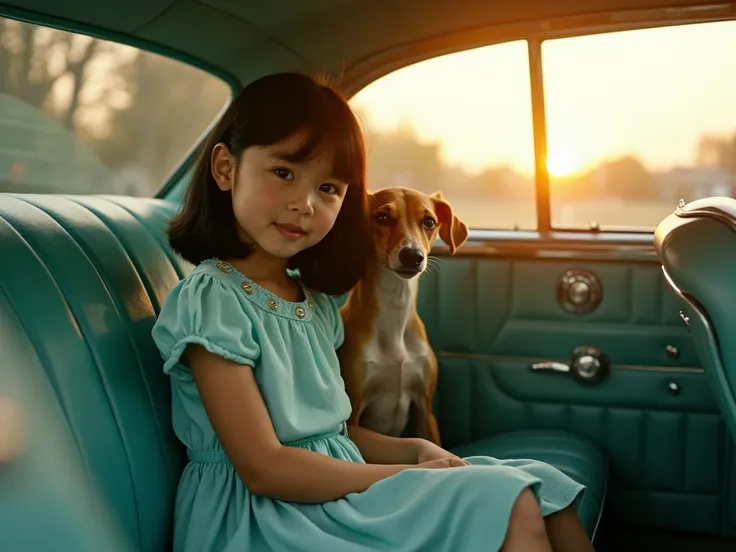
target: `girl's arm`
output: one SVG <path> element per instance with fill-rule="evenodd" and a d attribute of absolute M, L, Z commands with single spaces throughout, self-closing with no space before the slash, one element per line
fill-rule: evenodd
<path fill-rule="evenodd" d="M 423 445 L 423 440 L 416 438 L 401 438 L 386 436 L 365 428 L 355 425 L 349 425 L 348 430 L 350 438 L 357 446 L 366 462 L 374 464 L 417 464 L 420 450 Z"/>
<path fill-rule="evenodd" d="M 409 463 L 381 464 L 368 464 L 348 462 L 303 449 L 283 446 L 277 439 L 268 412 L 258 388 L 251 367 L 233 362 L 211 353 L 199 345 L 190 345 L 187 350 L 189 365 L 210 422 L 235 470 L 251 492 L 287 501 L 317 503 L 338 499 L 350 493 L 364 491 L 374 483 L 413 466 Z"/>

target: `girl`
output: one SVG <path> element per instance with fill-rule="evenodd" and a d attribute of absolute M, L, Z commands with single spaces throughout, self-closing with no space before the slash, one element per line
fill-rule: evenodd
<path fill-rule="evenodd" d="M 481 456 L 463 460 L 424 440 L 386 437 L 358 427 L 345 427 L 351 409 L 340 375 L 336 352 L 343 340 L 343 328 L 334 296 L 347 292 L 360 279 L 371 245 L 365 178 L 365 154 L 360 127 L 344 98 L 331 88 L 299 74 L 278 74 L 259 79 L 242 90 L 214 129 L 197 162 L 182 212 L 170 223 L 169 238 L 172 248 L 197 267 L 170 291 L 152 333 L 172 381 L 174 430 L 186 447 L 189 461 L 180 481 L 175 514 L 174 551 L 456 551 L 508 551 L 593 550 L 574 510 L 584 488 L 547 464 L 534 461 L 501 461 Z"/>

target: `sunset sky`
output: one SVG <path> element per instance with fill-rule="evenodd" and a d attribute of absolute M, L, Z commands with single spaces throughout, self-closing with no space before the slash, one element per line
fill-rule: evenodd
<path fill-rule="evenodd" d="M 653 171 L 694 164 L 698 139 L 705 133 L 724 135 L 736 133 L 736 21 L 613 33 L 548 41 L 543 46 L 550 172 L 562 174 L 583 170 L 604 159 L 632 153 Z M 354 96 L 352 104 L 365 112 L 373 128 L 392 129 L 402 120 L 411 123 L 421 139 L 441 142 L 445 160 L 475 172 L 486 166 L 508 164 L 527 174 L 533 170 L 533 148 L 526 42 L 519 41 L 448 55 L 404 68 L 377 81 Z"/>

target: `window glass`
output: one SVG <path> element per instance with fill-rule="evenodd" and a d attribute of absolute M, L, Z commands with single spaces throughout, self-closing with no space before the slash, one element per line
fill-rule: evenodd
<path fill-rule="evenodd" d="M 110 193 L 149 197 L 202 135 L 230 98 L 230 88 L 224 81 L 191 66 L 134 48 L 90 37 L 7 19 L 0 17 L 0 192 L 59 193 Z"/>
<path fill-rule="evenodd" d="M 543 45 L 544 84 L 548 139 L 548 168 L 551 174 L 551 220 L 554 227 L 588 228 L 595 222 L 603 229 L 651 229 L 672 212 L 680 198 L 689 201 L 708 196 L 733 196 L 736 191 L 736 58 L 736 22 L 717 22 L 611 33 L 546 41 Z"/>
<path fill-rule="evenodd" d="M 365 131 L 368 154 L 368 183 L 371 190 L 394 186 L 405 186 L 429 193 L 440 190 L 453 207 L 456 214 L 473 228 L 492 229 L 536 229 L 536 213 L 534 183 L 534 156 L 527 41 L 515 41 L 441 56 L 397 70 L 372 83 L 353 97 L 351 103 L 358 113 Z"/>

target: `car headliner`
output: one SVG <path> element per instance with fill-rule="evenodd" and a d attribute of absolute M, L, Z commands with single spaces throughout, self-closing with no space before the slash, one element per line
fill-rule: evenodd
<path fill-rule="evenodd" d="M 0 3 L 0 14 L 123 41 L 192 62 L 243 83 L 267 72 L 293 70 L 339 76 L 354 85 L 424 57 L 527 35 L 531 32 L 546 32 L 578 26 L 604 26 L 628 20 L 640 23 L 644 20 L 671 21 L 694 17 L 729 18 L 736 15 L 736 6 L 701 0 L 510 0 L 504 2 L 489 0 L 272 0 L 129 0 L 122 1 L 77 0 L 7 0 Z M 621 12 L 637 11 L 622 18 Z"/>

